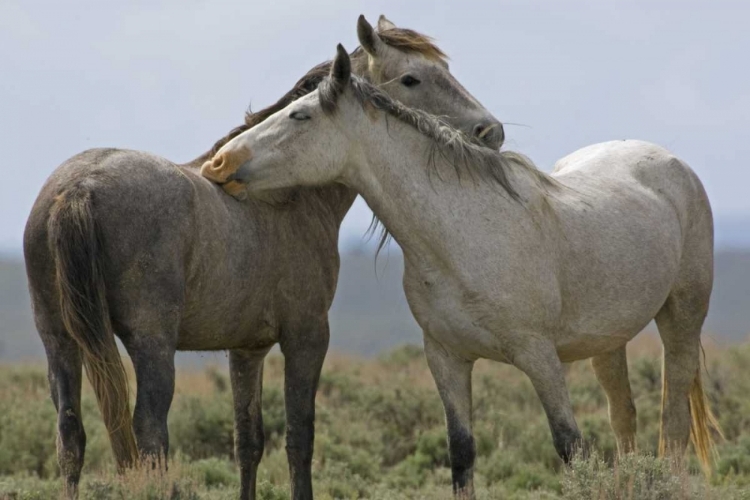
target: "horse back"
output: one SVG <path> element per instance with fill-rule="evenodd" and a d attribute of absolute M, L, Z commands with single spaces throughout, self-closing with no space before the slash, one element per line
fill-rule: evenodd
<path fill-rule="evenodd" d="M 689 166 L 664 148 L 641 141 L 614 141 L 594 145 L 575 152 L 556 163 L 553 175 L 567 189 L 555 206 L 562 235 L 559 241 L 561 281 L 564 295 L 570 298 L 568 321 L 572 330 L 594 333 L 621 330 L 626 337 L 640 330 L 656 313 L 677 284 L 687 275 L 701 277 L 692 285 L 711 288 L 713 229 L 710 205 L 703 186 Z M 599 321 L 582 321 L 578 312 L 583 310 Z"/>
<path fill-rule="evenodd" d="M 220 187 L 203 179 L 195 169 L 180 167 L 163 158 L 143 152 L 112 149 L 89 150 L 67 160 L 49 177 L 32 210 L 26 233 L 27 264 L 32 289 L 54 281 L 54 265 L 47 239 L 47 225 L 51 208 L 59 195 L 74 187 L 91 193 L 93 217 L 101 231 L 100 255 L 113 319 L 119 336 L 142 330 L 172 330 L 179 323 L 179 331 L 171 331 L 180 349 L 216 349 L 247 345 L 249 338 L 266 335 L 271 343 L 282 324 L 303 321 L 293 315 L 325 316 L 333 297 L 338 271 L 337 232 L 339 221 L 329 221 L 316 193 L 309 193 L 285 207 L 273 207 L 258 201 L 239 202 L 224 194 Z M 47 301 L 53 310 L 58 299 L 51 295 Z"/>

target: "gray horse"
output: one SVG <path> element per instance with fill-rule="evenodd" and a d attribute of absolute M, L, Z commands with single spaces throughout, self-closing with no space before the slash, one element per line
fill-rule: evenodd
<path fill-rule="evenodd" d="M 328 312 L 336 287 L 339 266 L 338 229 L 357 192 L 337 184 L 319 188 L 278 191 L 267 200 L 239 203 L 199 174 L 198 168 L 231 138 L 261 122 L 296 99 L 314 90 L 328 72 L 329 62 L 313 69 L 273 106 L 246 117 L 246 121 L 197 160 L 183 166 L 147 153 L 114 149 L 88 150 L 66 161 L 48 179 L 34 205 L 25 230 L 24 249 L 36 325 L 46 350 L 51 394 L 58 413 L 58 457 L 68 496 L 76 496 L 86 444 L 80 409 L 81 369 L 84 365 L 97 397 L 119 470 L 129 467 L 147 455 L 155 466 L 168 452 L 167 415 L 174 392 L 175 350 L 228 350 L 235 411 L 235 447 L 241 473 L 241 498 L 254 498 L 257 467 L 264 449 L 261 397 L 263 359 L 271 347 L 278 342 L 285 357 L 286 440 L 293 498 L 312 498 L 311 469 L 316 389 L 329 338 Z M 400 29 L 381 16 L 377 32 L 360 16 L 357 30 L 362 46 L 352 54 L 356 72 L 407 103 L 437 114 L 496 149 L 503 143 L 502 126 L 450 75 L 445 55 L 427 37 L 407 29 Z M 115 335 L 122 340 L 134 364 L 137 383 L 136 408 L 131 422 L 126 375 L 115 342 Z"/>
<path fill-rule="evenodd" d="M 712 286 L 713 225 L 709 202 L 699 179 L 686 164 L 661 147 L 640 141 L 618 141 L 589 146 L 561 160 L 551 177 L 538 170 L 523 155 L 486 149 L 432 115 L 406 107 L 358 77 L 350 77 L 350 59 L 340 46 L 330 77 L 322 82 L 317 91 L 291 104 L 286 110 L 228 142 L 202 170 L 208 173 L 218 168 L 251 195 L 292 186 L 312 186 L 338 182 L 356 189 L 405 251 L 404 289 L 412 312 L 423 330 L 426 358 L 445 407 L 454 490 L 460 498 L 473 498 L 474 440 L 472 434 L 471 373 L 475 360 L 482 357 L 515 365 L 529 377 L 545 410 L 557 452 L 567 463 L 582 441 L 567 392 L 562 363 L 590 358 L 610 402 L 611 421 L 622 453 L 632 450 L 636 415 L 630 392 L 624 346 L 654 318 L 665 347 L 660 452 L 682 456 L 691 437 L 704 468 L 710 469 L 713 418 L 704 394 L 700 368 L 700 336 Z M 431 151 L 427 168 L 424 151 Z"/>

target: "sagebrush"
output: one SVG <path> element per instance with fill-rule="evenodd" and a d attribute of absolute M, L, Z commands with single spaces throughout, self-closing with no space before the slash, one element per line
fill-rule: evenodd
<path fill-rule="evenodd" d="M 652 339 L 645 338 L 631 349 L 630 374 L 638 415 L 638 455 L 617 459 L 614 437 L 608 424 L 606 399 L 586 361 L 568 366 L 568 383 L 577 419 L 583 433 L 595 451 L 588 460 L 578 460 L 569 467 L 563 466 L 554 450 L 545 415 L 529 381 L 516 368 L 480 361 L 474 372 L 474 429 L 477 451 L 476 482 L 479 499 L 643 499 L 724 498 L 750 499 L 750 379 L 744 372 L 750 364 L 750 343 L 726 349 L 709 349 L 706 382 L 709 398 L 727 438 L 718 445 L 719 455 L 711 485 L 703 478 L 691 449 L 683 465 L 655 459 L 658 437 L 660 400 L 660 354 Z M 316 498 L 427 499 L 452 498 L 442 407 L 420 347 L 406 346 L 374 360 L 330 354 L 321 378 L 317 402 L 316 438 L 313 468 Z M 198 370 L 178 370 L 177 387 L 170 415 L 171 468 L 166 475 L 141 471 L 117 477 L 106 434 L 90 387 L 84 386 L 83 411 L 88 444 L 80 496 L 85 499 L 235 499 L 239 480 L 233 457 L 231 394 L 225 367 L 213 366 Z M 55 452 L 56 420 L 44 367 L 38 363 L 0 366 L 0 498 L 31 499 L 55 498 L 60 490 Z M 260 467 L 258 492 L 261 499 L 288 499 L 288 473 L 284 450 L 283 357 L 273 354 L 266 361 L 263 400 L 267 450 Z"/>

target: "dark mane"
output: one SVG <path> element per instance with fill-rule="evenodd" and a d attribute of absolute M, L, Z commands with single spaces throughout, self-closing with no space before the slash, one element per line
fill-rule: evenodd
<path fill-rule="evenodd" d="M 211 158 L 228 142 L 245 131 L 262 122 L 270 116 L 296 100 L 310 93 L 316 89 L 321 82 L 329 73 L 331 62 L 327 61 L 316 66 L 309 71 L 299 80 L 295 83 L 294 87 L 283 96 L 274 104 L 254 113 L 248 110 L 245 115 L 245 123 L 232 129 L 227 135 L 217 141 L 210 150 L 204 156 Z"/>
<path fill-rule="evenodd" d="M 332 62 L 327 61 L 314 67 L 295 83 L 294 87 L 283 96 L 275 103 L 257 112 L 246 111 L 244 123 L 236 127 L 215 143 L 211 149 L 199 158 L 200 162 L 212 158 L 222 146 L 243 132 L 262 122 L 273 114 L 287 106 L 294 101 L 314 91 L 329 73 Z M 432 38 L 412 30 L 401 28 L 394 28 L 377 33 L 381 40 L 387 45 L 407 53 L 417 53 L 435 61 L 444 62 L 448 59 L 446 54 L 435 45 Z M 356 59 L 366 56 L 362 48 L 358 47 L 351 55 L 352 59 Z"/>

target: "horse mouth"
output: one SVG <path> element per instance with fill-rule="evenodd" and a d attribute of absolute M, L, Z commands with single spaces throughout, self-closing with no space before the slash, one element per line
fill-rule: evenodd
<path fill-rule="evenodd" d="M 235 198 L 244 198 L 246 185 L 240 181 L 232 180 L 228 180 L 230 181 L 221 184 L 222 189 L 228 194 Z"/>

